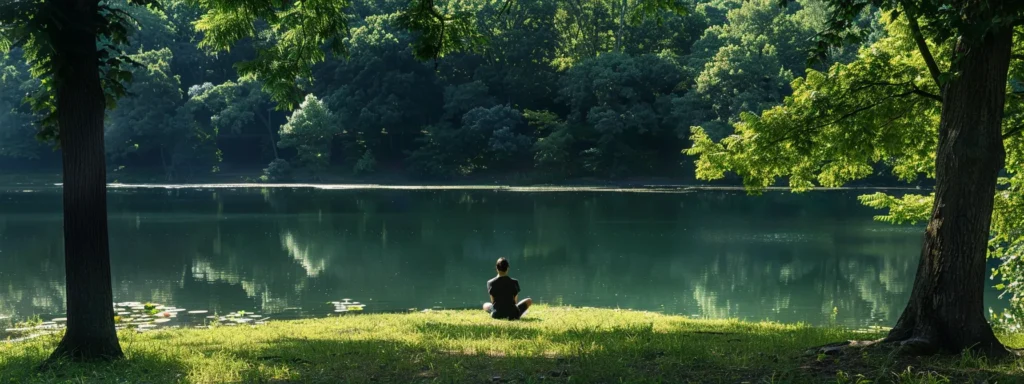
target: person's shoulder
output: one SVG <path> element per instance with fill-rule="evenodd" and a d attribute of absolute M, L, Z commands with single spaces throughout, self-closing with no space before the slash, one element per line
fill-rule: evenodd
<path fill-rule="evenodd" d="M 497 276 L 492 278 L 487 281 L 488 284 L 492 284 L 496 282 L 502 277 L 498 276 Z"/>

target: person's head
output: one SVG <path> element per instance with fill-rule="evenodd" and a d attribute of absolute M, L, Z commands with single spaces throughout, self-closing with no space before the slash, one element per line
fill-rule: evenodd
<path fill-rule="evenodd" d="M 496 264 L 496 268 L 497 272 L 501 275 L 507 274 L 509 267 L 509 263 L 507 259 L 503 257 L 497 260 Z"/>

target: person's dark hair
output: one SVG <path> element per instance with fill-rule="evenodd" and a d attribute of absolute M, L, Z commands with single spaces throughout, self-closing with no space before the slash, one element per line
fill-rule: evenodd
<path fill-rule="evenodd" d="M 502 257 L 497 260 L 496 265 L 497 270 L 503 272 L 507 272 L 509 265 L 508 261 L 506 258 Z"/>

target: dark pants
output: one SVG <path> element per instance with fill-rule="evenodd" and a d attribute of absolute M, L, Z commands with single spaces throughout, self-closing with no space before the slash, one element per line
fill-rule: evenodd
<path fill-rule="evenodd" d="M 517 320 L 525 313 L 532 303 L 531 298 L 527 298 L 522 300 L 516 304 L 516 309 L 515 313 L 498 313 L 493 305 L 489 308 L 489 312 L 492 318 L 497 319 Z"/>

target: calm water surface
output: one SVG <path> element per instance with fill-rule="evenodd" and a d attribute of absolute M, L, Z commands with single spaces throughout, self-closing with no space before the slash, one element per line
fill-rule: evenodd
<path fill-rule="evenodd" d="M 856 203 L 857 192 L 769 193 L 755 198 L 740 192 L 715 191 L 678 193 L 560 192 L 520 192 L 453 190 L 190 189 L 111 189 L 109 196 L 111 253 L 116 301 L 150 301 L 220 313 L 243 310 L 281 317 L 323 316 L 334 311 L 329 302 L 347 298 L 365 303 L 367 311 L 405 311 L 411 309 L 477 307 L 487 296 L 484 288 L 497 257 L 508 257 L 524 293 L 541 303 L 650 310 L 708 318 L 733 318 L 826 324 L 834 320 L 845 326 L 893 325 L 910 293 L 920 245 L 922 228 L 892 226 L 872 221 L 873 211 Z M 0 190 L 0 317 L 59 316 L 64 312 L 63 256 L 60 190 Z M 988 292 L 989 304 L 999 306 L 994 292 Z"/>

